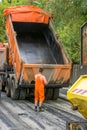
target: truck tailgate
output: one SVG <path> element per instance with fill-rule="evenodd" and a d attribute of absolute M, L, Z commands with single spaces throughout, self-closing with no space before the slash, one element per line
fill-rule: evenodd
<path fill-rule="evenodd" d="M 72 66 L 66 65 L 62 66 L 64 65 L 55 65 L 43 64 L 44 72 L 42 73 L 46 76 L 48 83 L 55 84 L 61 84 L 65 82 L 66 84 L 67 80 L 69 80 L 70 76 L 70 67 Z M 23 67 L 22 72 L 22 76 L 20 77 L 22 77 L 24 81 L 31 83 L 33 80 L 34 82 L 34 77 L 37 72 L 38 74 L 38 72 L 40 65 L 41 64 L 24 64 Z"/>

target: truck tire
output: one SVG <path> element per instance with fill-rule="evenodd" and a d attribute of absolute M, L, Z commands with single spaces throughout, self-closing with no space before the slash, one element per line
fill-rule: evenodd
<path fill-rule="evenodd" d="M 19 99 L 19 89 L 17 87 L 17 83 L 16 85 L 15 79 L 12 79 L 11 83 L 12 81 L 11 88 L 11 98 L 15 100 Z"/>
<path fill-rule="evenodd" d="M 20 98 L 20 100 L 24 100 L 26 97 L 26 89 L 21 89 L 20 92 L 19 100 Z"/>
<path fill-rule="evenodd" d="M 46 89 L 45 92 L 45 99 L 47 100 L 51 100 L 52 98 L 53 93 L 53 89 Z"/>
<path fill-rule="evenodd" d="M 11 86 L 11 82 L 10 78 L 7 78 L 6 85 L 6 94 L 9 98 L 11 95 L 11 90 L 10 92 Z"/>
<path fill-rule="evenodd" d="M 53 93 L 52 100 L 57 100 L 57 99 L 59 96 L 59 88 L 55 88 L 54 90 L 53 88 Z"/>
<path fill-rule="evenodd" d="M 0 89 L 2 92 L 2 77 L 0 75 Z"/>
<path fill-rule="evenodd" d="M 0 89 L 1 91 L 5 91 L 6 84 L 4 76 L 0 76 Z"/>

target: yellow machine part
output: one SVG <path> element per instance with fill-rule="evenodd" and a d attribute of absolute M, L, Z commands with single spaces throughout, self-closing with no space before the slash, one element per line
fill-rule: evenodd
<path fill-rule="evenodd" d="M 78 111 L 86 118 L 87 118 L 87 75 L 84 75 L 80 76 L 80 77 L 72 86 L 67 92 L 67 98 L 73 105 L 78 107 Z"/>

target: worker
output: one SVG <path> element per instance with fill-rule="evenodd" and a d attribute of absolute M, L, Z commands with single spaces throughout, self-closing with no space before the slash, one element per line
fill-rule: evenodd
<path fill-rule="evenodd" d="M 35 111 L 37 111 L 37 107 L 39 106 L 39 112 L 43 111 L 42 106 L 43 102 L 45 98 L 44 92 L 44 88 L 47 83 L 46 77 L 42 74 L 43 70 L 43 68 L 39 68 L 39 73 L 35 75 Z"/>

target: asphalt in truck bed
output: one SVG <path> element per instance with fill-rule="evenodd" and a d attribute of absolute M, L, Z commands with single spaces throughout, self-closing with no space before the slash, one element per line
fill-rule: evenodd
<path fill-rule="evenodd" d="M 73 121 L 81 121 L 85 120 L 82 116 L 81 114 L 76 111 L 74 111 L 70 110 L 70 108 L 71 104 L 65 100 L 60 99 L 60 98 L 55 101 L 45 101 L 44 105 L 43 106 L 45 110 L 43 111 L 45 112 L 35 112 L 34 109 L 34 103 L 28 100 L 12 100 L 12 99 L 7 97 L 5 93 L 1 93 L 0 110 L 0 130 L 66 130 L 66 122 Z"/>
<path fill-rule="evenodd" d="M 51 49 L 44 38 L 40 36 L 41 37 L 34 37 L 34 35 L 32 39 L 32 35 L 30 35 L 25 37 L 19 38 L 21 37 L 17 38 L 18 42 L 19 52 L 21 57 L 24 62 L 25 60 L 25 63 L 34 64 L 56 64 L 56 62 L 55 57 L 54 57 Z"/>

